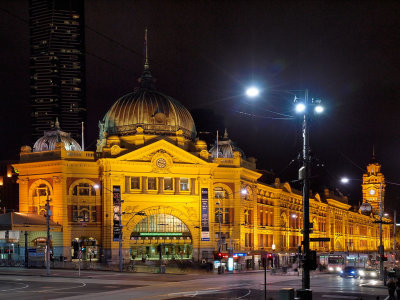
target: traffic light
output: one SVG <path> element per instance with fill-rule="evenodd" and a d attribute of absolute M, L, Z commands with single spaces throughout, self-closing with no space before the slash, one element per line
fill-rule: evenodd
<path fill-rule="evenodd" d="M 262 264 L 263 268 L 266 268 L 267 266 L 267 258 L 266 257 L 262 257 Z"/>
<path fill-rule="evenodd" d="M 308 259 L 309 265 L 309 269 L 312 270 L 316 270 L 318 266 L 317 265 L 317 255 L 315 250 L 311 250 L 310 252 L 309 250 L 309 261 Z"/>
<path fill-rule="evenodd" d="M 220 261 L 222 257 L 222 253 L 220 252 L 214 251 L 214 260 L 216 260 Z"/>

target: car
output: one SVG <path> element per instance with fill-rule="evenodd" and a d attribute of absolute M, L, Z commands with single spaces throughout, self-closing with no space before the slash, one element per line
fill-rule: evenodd
<path fill-rule="evenodd" d="M 361 278 L 378 279 L 379 277 L 379 271 L 373 268 L 364 268 L 366 269 L 362 269 L 358 270 L 358 273 L 360 277 Z"/>
<path fill-rule="evenodd" d="M 347 266 L 342 271 L 341 270 L 339 275 L 342 277 L 350 277 L 357 278 L 359 277 L 359 273 L 357 269 L 355 267 Z"/>

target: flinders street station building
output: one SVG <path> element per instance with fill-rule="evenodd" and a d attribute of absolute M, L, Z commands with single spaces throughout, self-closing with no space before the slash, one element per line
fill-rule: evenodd
<path fill-rule="evenodd" d="M 3 241 L 8 245 L 13 242 L 12 256 L 23 257 L 28 250 L 30 260 L 43 259 L 47 236 L 44 220 L 48 210 L 45 203 L 49 203 L 50 213 L 51 254 L 57 260 L 60 256 L 66 261 L 82 260 L 117 264 L 121 254 L 124 261 L 189 260 L 196 262 L 213 261 L 216 252 L 220 252 L 223 258 L 233 256 L 236 262 L 252 267 L 257 266 L 263 251 L 272 254 L 274 263 L 283 266 L 293 261 L 302 239 L 302 194 L 278 178 L 269 184 L 259 181 L 262 174 L 257 168 L 255 159 L 247 158 L 244 152 L 233 144 L 227 133 L 212 147 L 197 138 L 196 128 L 191 114 L 179 101 L 156 90 L 147 62 L 136 90 L 116 100 L 99 124 L 99 135 L 96 151 L 82 151 L 81 147 L 58 122 L 31 146 L 21 146 L 20 161 L 12 166 L 18 175 L 19 193 L 19 213 L 13 213 Z M 324 194 L 312 194 L 310 200 L 311 238 L 325 238 L 325 241 L 311 242 L 310 247 L 322 257 L 331 253 L 345 253 L 366 259 L 375 257 L 379 243 L 379 215 L 373 211 L 367 215 L 348 204 L 347 199 L 325 190 Z M 362 179 L 363 202 L 377 209 L 384 197 L 384 180 L 379 163 L 372 161 Z M 385 249 L 391 249 L 391 225 L 383 225 L 383 238 Z"/>

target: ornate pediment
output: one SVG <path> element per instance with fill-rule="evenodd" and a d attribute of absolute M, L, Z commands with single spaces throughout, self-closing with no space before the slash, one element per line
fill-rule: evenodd
<path fill-rule="evenodd" d="M 190 164 L 205 165 L 209 163 L 206 161 L 186 151 L 167 141 L 163 140 L 159 140 L 153 143 L 136 150 L 134 150 L 119 157 L 115 160 L 121 161 L 144 162 L 148 162 L 152 164 L 159 169 L 166 169 L 170 167 L 174 164 Z"/>

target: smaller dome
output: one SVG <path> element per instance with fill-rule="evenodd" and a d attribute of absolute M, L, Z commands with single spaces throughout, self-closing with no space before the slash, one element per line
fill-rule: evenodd
<path fill-rule="evenodd" d="M 228 134 L 226 128 L 225 130 L 224 136 L 222 139 L 215 143 L 215 145 L 208 151 L 210 152 L 212 157 L 215 158 L 233 158 L 233 153 L 234 151 L 238 151 L 241 155 L 243 159 L 247 159 L 243 151 L 239 148 L 228 138 Z"/>
<path fill-rule="evenodd" d="M 64 143 L 64 146 L 67 151 L 82 151 L 81 146 L 69 135 L 71 134 L 61 131 L 58 120 L 56 122 L 54 129 L 44 132 L 44 136 L 38 139 L 35 143 L 33 147 L 33 152 L 49 151 L 53 151 L 56 147 L 56 143 L 60 142 Z"/>
<path fill-rule="evenodd" d="M 196 149 L 201 150 L 207 150 L 207 145 L 205 141 L 201 140 L 197 140 L 195 144 Z"/>

